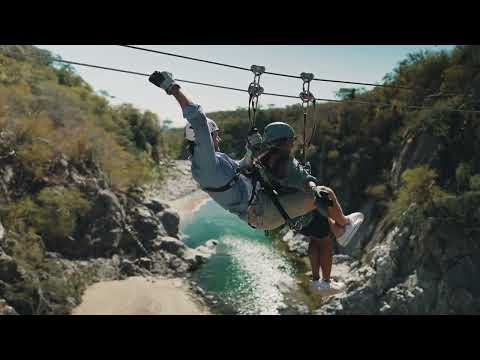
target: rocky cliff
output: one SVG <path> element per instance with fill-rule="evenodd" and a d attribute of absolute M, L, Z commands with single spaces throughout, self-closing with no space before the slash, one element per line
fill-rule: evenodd
<path fill-rule="evenodd" d="M 58 163 L 52 166 L 57 171 L 44 179 L 46 187 L 76 187 L 92 204 L 87 214 L 83 215 L 71 236 L 58 238 L 53 241 L 44 240 L 32 234 L 28 240 L 25 234 L 6 229 L 0 220 L 0 314 L 66 314 L 79 303 L 82 293 L 86 286 L 98 281 L 120 279 L 134 275 L 172 277 L 183 276 L 196 268 L 210 257 L 215 246 L 214 242 L 197 249 L 190 248 L 183 243 L 179 231 L 179 217 L 177 211 L 141 188 L 134 188 L 125 193 L 109 188 L 100 171 L 76 166 L 64 158 L 59 158 Z M 4 159 L 0 167 L 0 184 L 4 203 L 8 204 L 13 193 L 21 191 L 14 156 L 8 162 Z M 49 183 L 55 178 L 63 178 L 67 183 Z M 176 190 L 182 188 L 177 184 Z"/>
<path fill-rule="evenodd" d="M 333 278 L 344 282 L 348 286 L 345 293 L 326 299 L 316 311 L 318 314 L 480 314 L 480 286 L 477 280 L 480 276 L 480 193 L 471 191 L 457 196 L 447 196 L 426 211 L 414 202 L 402 214 L 393 219 L 386 208 L 382 214 L 377 203 L 370 201 L 361 209 L 366 215 L 366 222 L 346 249 L 337 247 L 332 274 Z M 395 191 L 401 187 L 400 174 L 410 168 L 440 161 L 435 152 L 439 145 L 433 137 L 424 134 L 416 138 L 407 138 L 393 163 L 390 180 Z M 289 232 L 283 238 L 291 252 L 302 257 L 307 255 L 307 244 L 301 236 Z"/>

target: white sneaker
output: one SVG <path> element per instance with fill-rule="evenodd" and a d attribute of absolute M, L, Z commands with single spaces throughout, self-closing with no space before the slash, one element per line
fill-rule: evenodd
<path fill-rule="evenodd" d="M 344 234 L 337 239 L 337 241 L 340 245 L 344 247 L 348 245 L 348 244 L 351 240 L 364 220 L 364 216 L 361 212 L 357 212 L 346 216 L 349 220 L 349 223 L 345 226 L 345 230 Z"/>
<path fill-rule="evenodd" d="M 312 291 L 313 290 L 322 296 L 331 296 L 344 291 L 346 286 L 342 283 L 338 283 L 332 280 L 328 282 L 323 280 L 318 280 L 316 281 L 312 281 L 310 287 L 311 285 Z"/>

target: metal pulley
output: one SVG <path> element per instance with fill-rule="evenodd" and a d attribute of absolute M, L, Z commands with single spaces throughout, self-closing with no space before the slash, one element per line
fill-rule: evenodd
<path fill-rule="evenodd" d="M 252 65 L 250 69 L 254 75 L 253 81 L 250 84 L 248 88 L 249 98 L 248 112 L 250 125 L 251 129 L 255 128 L 255 120 L 258 103 L 259 96 L 263 93 L 264 89 L 260 85 L 260 79 L 261 75 L 265 72 L 265 66 Z"/>

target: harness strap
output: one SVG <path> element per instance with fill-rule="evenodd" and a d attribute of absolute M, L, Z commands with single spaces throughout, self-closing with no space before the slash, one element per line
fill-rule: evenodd
<path fill-rule="evenodd" d="M 239 179 L 240 175 L 240 174 L 238 171 L 233 178 L 225 185 L 221 187 L 215 188 L 203 188 L 201 189 L 207 192 L 224 192 L 232 188 Z"/>

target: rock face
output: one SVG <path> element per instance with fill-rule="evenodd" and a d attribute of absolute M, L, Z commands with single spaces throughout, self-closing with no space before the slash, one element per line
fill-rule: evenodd
<path fill-rule="evenodd" d="M 398 188 L 400 186 L 401 176 L 405 170 L 424 164 L 433 167 L 437 167 L 439 161 L 438 157 L 439 143 L 437 138 L 427 132 L 423 132 L 418 136 L 411 135 L 406 137 L 407 139 L 397 159 L 393 162 L 392 171 L 392 184 L 394 188 Z"/>
<path fill-rule="evenodd" d="M 166 231 L 169 236 L 177 237 L 178 236 L 180 219 L 177 211 L 171 208 L 167 208 L 162 211 L 158 215 Z"/>
<path fill-rule="evenodd" d="M 156 216 L 145 206 L 139 205 L 130 212 L 130 216 L 132 220 L 132 224 L 141 242 L 148 247 L 150 247 L 154 240 L 160 237 L 166 236 L 168 235 L 160 219 Z"/>
<path fill-rule="evenodd" d="M 149 199 L 144 202 L 144 205 L 147 207 L 156 214 L 157 214 L 170 207 L 168 204 L 164 203 L 161 202 L 156 199 Z"/>
<path fill-rule="evenodd" d="M 7 282 L 13 282 L 21 277 L 18 266 L 15 260 L 11 257 L 6 254 L 0 249 L 0 280 Z"/>
<path fill-rule="evenodd" d="M 121 244 L 123 233 L 123 224 L 125 223 L 126 213 L 117 196 L 112 192 L 108 190 L 100 190 L 95 199 L 95 203 L 89 218 L 93 220 L 86 235 L 88 240 L 87 244 L 79 244 L 82 246 L 80 251 L 87 249 L 97 256 L 106 255 L 118 249 Z"/>
<path fill-rule="evenodd" d="M 463 229 L 452 224 L 439 223 L 432 219 L 418 228 L 411 221 L 411 214 L 407 212 L 399 225 L 389 228 L 384 224 L 379 224 L 370 244 L 367 248 L 360 261 L 349 260 L 343 263 L 344 271 L 338 271 L 335 265 L 332 273 L 347 284 L 347 292 L 330 298 L 316 311 L 319 314 L 480 314 L 480 284 L 477 280 L 480 276 L 480 244 L 475 236 L 469 237 L 464 235 Z"/>
<path fill-rule="evenodd" d="M 175 238 L 170 237 L 166 236 L 167 237 L 160 238 L 155 241 L 153 245 L 153 250 L 163 250 L 167 252 L 172 254 L 179 255 L 183 252 L 184 252 L 187 247 L 183 242 Z"/>
<path fill-rule="evenodd" d="M 179 238 L 179 214 L 167 204 L 158 199 L 158 194 L 151 194 L 140 188 L 130 189 L 127 193 L 111 190 L 103 179 L 98 169 L 78 169 L 63 158 L 54 164 L 56 173 L 63 174 L 69 183 L 77 187 L 88 199 L 92 205 L 88 213 L 76 223 L 75 231 L 71 235 L 60 241 L 44 243 L 40 237 L 33 240 L 40 247 L 34 261 L 45 261 L 52 270 L 23 270 L 15 256 L 17 250 L 23 251 L 22 256 L 30 256 L 23 243 L 19 248 L 19 236 L 7 231 L 0 221 L 0 314 L 58 313 L 64 313 L 68 307 L 78 305 L 78 300 L 69 294 L 58 300 L 57 292 L 77 291 L 62 285 L 58 288 L 44 289 L 42 284 L 64 284 L 77 276 L 89 283 L 99 281 L 120 279 L 130 276 L 175 276 L 182 275 L 197 268 L 208 260 L 215 251 L 216 241 L 212 240 L 196 249 L 190 248 Z M 15 184 L 15 172 L 8 166 L 0 167 L 0 204 L 4 197 L 8 200 L 11 184 Z M 188 173 L 185 167 L 185 177 L 191 177 L 188 163 Z M 179 192 L 181 186 L 174 186 Z M 50 186 L 46 183 L 40 186 Z M 21 293 L 31 291 L 26 295 Z M 56 310 L 52 310 L 52 303 Z"/>
<path fill-rule="evenodd" d="M 138 240 L 146 250 L 150 250 L 155 240 L 165 237 L 179 238 L 179 216 L 177 212 L 166 204 L 156 200 L 148 200 L 139 189 L 135 194 L 135 199 L 122 194 L 118 194 L 106 189 L 97 188 L 93 195 L 93 205 L 87 217 L 88 222 L 79 225 L 80 229 L 71 237 L 48 248 L 49 251 L 57 252 L 75 258 L 110 257 L 114 254 L 127 253 L 133 253 L 144 252 L 139 248 Z"/>

